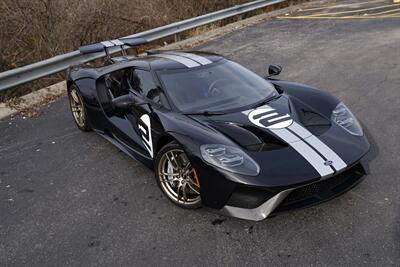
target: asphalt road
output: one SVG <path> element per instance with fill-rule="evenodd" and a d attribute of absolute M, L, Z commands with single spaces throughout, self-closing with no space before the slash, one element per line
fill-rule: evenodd
<path fill-rule="evenodd" d="M 243 29 L 202 45 L 201 49 L 219 52 L 263 75 L 268 63 L 283 64 L 284 70 L 280 78 L 309 84 L 330 92 L 342 99 L 360 119 L 370 134 L 373 145 L 371 157 L 370 173 L 362 183 L 349 192 L 331 201 L 314 207 L 277 216 L 258 223 L 223 217 L 204 210 L 190 211 L 175 207 L 161 195 L 151 171 L 128 157 L 95 133 L 82 133 L 75 127 L 65 98 L 43 109 L 40 117 L 29 119 L 18 118 L 0 121 L 0 266 L 121 266 L 229 265 L 233 266 L 252 265 L 339 266 L 360 265 L 381 266 L 400 266 L 400 173 L 399 160 L 400 142 L 399 138 L 400 124 L 400 19 L 383 19 L 309 20 L 276 19 Z"/>

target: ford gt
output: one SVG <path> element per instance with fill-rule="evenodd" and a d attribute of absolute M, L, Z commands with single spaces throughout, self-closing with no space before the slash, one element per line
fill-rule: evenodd
<path fill-rule="evenodd" d="M 108 41 L 80 47 L 81 53 L 91 53 L 106 52 L 106 61 L 99 67 L 72 66 L 68 71 L 66 79 L 70 106 L 73 118 L 78 128 L 83 131 L 95 131 L 130 156 L 154 170 L 155 178 L 160 189 L 169 200 L 180 207 L 194 209 L 202 206 L 219 213 L 244 219 L 258 221 L 283 211 L 314 205 L 342 194 L 360 182 L 366 173 L 366 163 L 363 159 L 370 147 L 361 125 L 345 104 L 327 92 L 302 84 L 280 80 L 275 77 L 283 70 L 279 65 L 270 65 L 266 75 L 262 77 L 242 66 L 215 53 L 196 51 L 151 50 L 141 55 L 128 55 L 125 50 L 146 43 L 141 37 Z M 109 51 L 118 48 L 122 51 L 122 56 L 111 58 Z"/>

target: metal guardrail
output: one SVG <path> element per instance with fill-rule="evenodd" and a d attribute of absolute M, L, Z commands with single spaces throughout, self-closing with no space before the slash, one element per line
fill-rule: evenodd
<path fill-rule="evenodd" d="M 0 92 L 16 86 L 53 74 L 66 70 L 70 65 L 85 63 L 105 56 L 104 52 L 89 54 L 82 54 L 77 50 L 66 54 L 60 55 L 35 63 L 0 73 Z M 177 22 L 125 37 L 122 38 L 141 37 L 146 39 L 152 41 L 164 38 L 170 36 L 211 23 L 269 6 L 280 3 L 287 2 L 291 4 L 292 0 L 258 0 L 225 9 L 200 16 Z M 117 47 L 109 49 L 110 53 L 114 53 L 121 50 Z"/>

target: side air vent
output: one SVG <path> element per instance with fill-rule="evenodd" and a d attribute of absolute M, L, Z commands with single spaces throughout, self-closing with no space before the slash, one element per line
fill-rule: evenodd
<path fill-rule="evenodd" d="M 276 192 L 265 189 L 255 188 L 243 186 L 237 186 L 228 201 L 226 205 L 237 207 L 249 209 L 255 208 L 261 205 L 276 194 Z"/>

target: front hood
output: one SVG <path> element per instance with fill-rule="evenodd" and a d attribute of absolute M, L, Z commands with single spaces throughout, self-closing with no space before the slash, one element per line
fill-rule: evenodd
<path fill-rule="evenodd" d="M 242 110 L 228 114 L 213 116 L 196 116 L 196 120 L 213 128 L 229 138 L 244 149 L 251 157 L 257 161 L 261 168 L 260 176 L 268 177 L 268 179 L 250 178 L 252 185 L 284 186 L 295 183 L 303 183 L 318 179 L 327 178 L 355 163 L 367 152 L 369 145 L 364 137 L 353 136 L 339 126 L 333 123 L 326 117 L 297 98 L 285 94 L 265 105 L 250 109 Z"/>
<path fill-rule="evenodd" d="M 236 112 L 218 116 L 207 117 L 203 117 L 203 121 L 209 124 L 234 140 L 240 145 L 251 150 L 256 149 L 258 144 L 264 143 L 266 145 L 273 143 L 281 144 L 280 140 L 273 132 L 278 129 L 291 128 L 293 123 L 301 125 L 314 135 L 319 136 L 328 130 L 331 126 L 330 120 L 307 105 L 296 98 L 283 95 L 282 96 L 270 102 L 266 105 L 255 108 L 243 110 Z M 258 147 L 258 149 L 265 150 L 271 147 Z"/>

